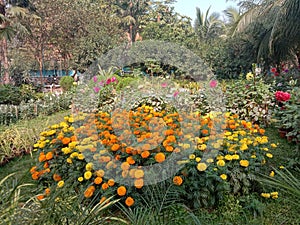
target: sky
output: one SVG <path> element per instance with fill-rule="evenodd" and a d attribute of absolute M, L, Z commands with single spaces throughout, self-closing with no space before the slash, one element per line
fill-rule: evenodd
<path fill-rule="evenodd" d="M 222 11 L 226 9 L 229 6 L 233 6 L 238 8 L 236 4 L 237 4 L 237 1 L 230 1 L 226 2 L 226 0 L 177 0 L 177 1 L 173 6 L 175 7 L 175 11 L 183 15 L 191 17 L 194 20 L 196 17 L 196 7 L 199 7 L 204 13 L 211 5 L 210 13 L 213 12 L 217 12 L 222 13 Z"/>

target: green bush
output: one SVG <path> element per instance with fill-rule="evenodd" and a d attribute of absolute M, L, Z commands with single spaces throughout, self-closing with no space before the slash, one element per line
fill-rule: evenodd
<path fill-rule="evenodd" d="M 12 85 L 0 85 L 0 104 L 6 104 L 19 105 L 22 100 L 22 96 L 21 92 L 19 88 Z"/>
<path fill-rule="evenodd" d="M 70 91 L 73 85 L 74 79 L 72 77 L 68 76 L 65 76 L 61 78 L 59 83 L 61 87 L 64 91 Z"/>

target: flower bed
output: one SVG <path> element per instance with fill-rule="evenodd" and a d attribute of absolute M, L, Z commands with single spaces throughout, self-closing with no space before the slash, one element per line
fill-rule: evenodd
<path fill-rule="evenodd" d="M 201 117 L 199 113 L 192 113 L 185 115 L 180 115 L 176 112 L 162 110 L 157 112 L 152 107 L 144 105 L 133 110 L 116 112 L 113 116 L 105 112 L 94 113 L 65 117 L 65 121 L 52 126 L 46 131 L 41 133 L 41 138 L 34 146 L 39 153 L 38 163 L 30 171 L 34 180 L 38 180 L 46 191 L 38 197 L 41 199 L 53 193 L 59 188 L 71 188 L 84 195 L 87 201 L 93 200 L 99 202 L 113 195 L 121 199 L 121 203 L 129 207 L 139 205 L 143 196 L 147 195 L 145 187 L 165 180 L 171 183 L 177 188 L 179 197 L 187 199 L 190 206 L 215 206 L 228 192 L 243 195 L 257 190 L 255 184 L 255 173 L 260 172 L 268 159 L 273 157 L 271 150 L 277 146 L 273 143 L 268 143 L 268 138 L 260 127 L 244 120 L 240 120 L 237 115 L 211 113 Z"/>

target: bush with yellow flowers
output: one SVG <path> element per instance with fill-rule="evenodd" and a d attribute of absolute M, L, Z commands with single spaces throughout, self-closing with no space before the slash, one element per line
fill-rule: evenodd
<path fill-rule="evenodd" d="M 268 137 L 264 136 L 264 130 L 235 116 L 218 114 L 209 114 L 202 117 L 199 112 L 181 115 L 177 112 L 165 111 L 155 111 L 153 107 L 143 105 L 133 110 L 116 110 L 113 115 L 106 112 L 91 113 L 87 114 L 80 113 L 76 115 L 65 117 L 65 121 L 49 127 L 47 131 L 41 132 L 41 138 L 34 146 L 39 155 L 37 165 L 32 167 L 30 171 L 34 180 L 38 180 L 45 190 L 40 199 L 52 194 L 56 190 L 65 186 L 73 189 L 84 196 L 87 201 L 92 199 L 100 202 L 113 195 L 122 200 L 119 201 L 129 207 L 140 204 L 143 197 L 146 193 L 145 187 L 166 180 L 180 189 L 178 195 L 192 203 L 194 207 L 215 205 L 228 192 L 247 194 L 252 190 L 254 176 L 272 155 Z"/>

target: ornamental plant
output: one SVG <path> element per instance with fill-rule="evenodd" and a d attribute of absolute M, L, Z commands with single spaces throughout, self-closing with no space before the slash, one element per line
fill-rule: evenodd
<path fill-rule="evenodd" d="M 120 203 L 128 207 L 139 206 L 147 193 L 145 186 L 160 182 L 163 176 L 167 177 L 167 181 L 178 187 L 181 197 L 188 199 L 192 206 L 215 206 L 228 191 L 237 194 L 247 194 L 253 190 L 254 176 L 272 155 L 271 148 L 277 146 L 273 144 L 269 145 L 263 129 L 258 126 L 227 113 L 225 117 L 211 114 L 202 117 L 200 113 L 192 113 L 180 116 L 177 112 L 165 111 L 156 111 L 150 106 L 145 105 L 129 111 L 122 110 L 114 114 L 114 120 L 108 112 L 100 112 L 67 116 L 63 122 L 50 126 L 48 130 L 41 133 L 41 139 L 33 146 L 39 155 L 37 165 L 30 170 L 33 179 L 38 181 L 45 191 L 40 195 L 40 199 L 47 197 L 65 186 L 71 188 L 84 195 L 85 201 L 102 202 L 113 195 L 120 200 Z M 222 121 L 226 121 L 222 125 L 223 132 L 218 133 L 215 127 Z M 179 164 L 182 168 L 178 174 L 172 173 L 177 170 Z M 195 126 L 186 126 L 196 120 Z M 172 158 L 174 163 L 164 164 Z M 156 166 L 156 170 L 152 170 L 150 166 Z M 128 125 L 124 120 L 129 117 Z M 187 127 L 184 134 L 182 128 Z M 163 132 L 160 127 L 164 127 Z"/>

